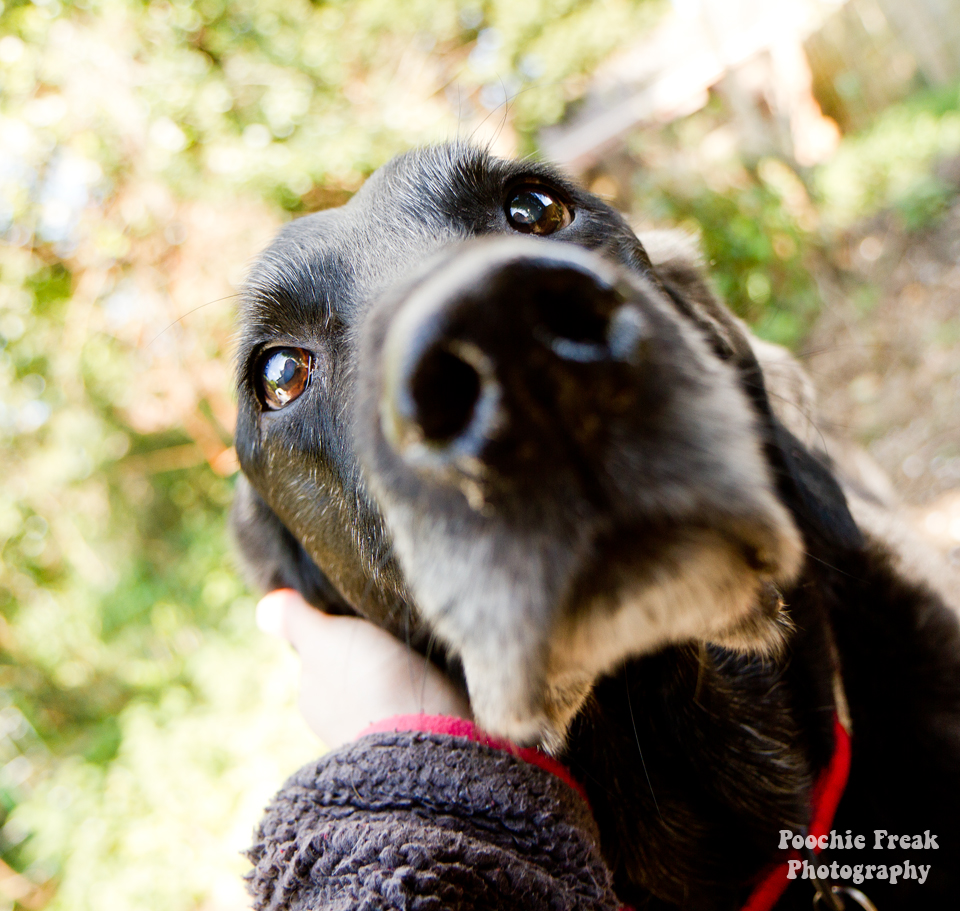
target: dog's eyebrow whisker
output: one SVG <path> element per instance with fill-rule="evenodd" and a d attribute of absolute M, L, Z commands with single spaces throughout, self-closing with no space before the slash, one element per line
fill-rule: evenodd
<path fill-rule="evenodd" d="M 538 80 L 518 90 L 508 97 L 502 75 L 498 74 L 498 79 L 504 91 L 504 100 L 487 114 L 474 129 L 467 141 L 468 143 L 473 141 L 476 134 L 486 121 L 502 107 L 504 111 L 504 116 L 501 124 L 493 138 L 486 143 L 486 151 L 492 154 L 492 143 L 500 134 L 506 125 L 506 115 L 513 100 L 534 89 L 545 86 L 557 86 L 562 80 Z M 532 153 L 518 160 L 525 161 L 539 161 Z M 459 137 L 459 116 L 458 112 L 458 139 Z"/>
<path fill-rule="evenodd" d="M 487 114 L 477 125 L 471 133 L 467 140 L 468 143 L 473 143 L 477 133 L 487 121 L 497 110 L 493 109 L 487 113 Z M 488 152 L 489 148 L 484 150 Z"/>
<path fill-rule="evenodd" d="M 467 142 L 472 142 L 477 133 L 482 127 L 499 109 L 503 109 L 503 118 L 499 127 L 492 137 L 487 141 L 485 150 L 488 154 L 492 154 L 492 144 L 500 135 L 506 124 L 511 98 L 507 97 L 506 86 L 502 76 L 499 73 L 497 77 L 503 92 L 504 100 L 489 112 L 483 119 L 474 129 Z M 517 92 L 512 98 L 521 93 Z"/>
<path fill-rule="evenodd" d="M 643 755 L 633 709 L 630 689 L 629 678 L 625 667 L 624 672 L 624 681 L 626 690 L 628 709 L 638 751 L 645 776 L 657 812 L 662 822 L 665 822 L 659 807 L 656 797 Z"/>
<path fill-rule="evenodd" d="M 503 112 L 500 124 L 491 142 L 496 141 L 502 133 L 506 125 L 510 109 L 510 103 L 511 99 L 508 95 L 506 85 L 502 76 L 498 73 L 498 80 L 500 83 L 504 98 L 502 105 Z"/>
<path fill-rule="evenodd" d="M 459 80 L 456 84 L 457 94 L 457 133 L 456 133 L 458 141 L 460 140 L 463 117 L 462 104 L 462 89 Z"/>
<path fill-rule="evenodd" d="M 239 292 L 235 292 L 229 295 L 203 303 L 181 315 L 164 327 L 161 331 L 148 342 L 146 347 L 150 347 L 163 335 L 170 329 L 193 314 L 211 305 L 234 299 L 240 296 Z"/>

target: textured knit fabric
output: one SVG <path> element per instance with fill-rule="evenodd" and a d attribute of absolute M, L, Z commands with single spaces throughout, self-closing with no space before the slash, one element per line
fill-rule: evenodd
<path fill-rule="evenodd" d="M 248 879 L 257 910 L 302 911 L 309 909 L 409 909 L 413 911 L 448 909 L 558 909 L 617 909 L 608 871 L 599 855 L 597 830 L 585 801 L 559 778 L 510 754 L 461 737 L 412 731 L 368 735 L 306 766 L 289 779 L 266 812 L 249 855 L 255 866 Z"/>

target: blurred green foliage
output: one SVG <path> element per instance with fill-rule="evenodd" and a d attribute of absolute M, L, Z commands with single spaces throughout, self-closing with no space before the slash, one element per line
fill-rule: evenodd
<path fill-rule="evenodd" d="M 632 136 L 629 151 L 636 164 L 632 183 L 633 205 L 637 220 L 646 224 L 679 226 L 697 239 L 716 291 L 760 336 L 777 343 L 796 347 L 818 314 L 819 303 L 816 276 L 826 246 L 818 209 L 809 190 L 810 175 L 772 154 L 752 161 L 743 156 L 733 139 L 731 110 L 721 97 L 715 95 L 704 109 L 659 131 Z"/>
<path fill-rule="evenodd" d="M 833 227 L 842 228 L 885 209 L 897 211 L 909 229 L 921 228 L 944 211 L 947 201 L 957 193 L 957 174 L 951 178 L 938 171 L 960 155 L 960 88 L 953 86 L 923 92 L 887 110 L 870 127 L 846 140 L 836 156 L 818 171 L 815 183 L 824 218 Z"/>
<path fill-rule="evenodd" d="M 79 0 L 12 0 L 0 6 L 0 681 L 0 857 L 0 908 L 221 909 L 242 907 L 239 852 L 270 792 L 319 746 L 300 728 L 294 710 L 295 661 L 252 629 L 253 601 L 234 572 L 223 523 L 233 484 L 230 360 L 233 298 L 246 264 L 285 217 L 344 201 L 377 165 L 410 146 L 459 135 L 524 152 L 536 150 L 536 129 L 559 119 L 598 60 L 650 24 L 663 6 L 658 0 L 407 0 L 230 0 Z M 723 116 L 715 108 L 636 143 L 646 166 L 635 187 L 637 211 L 658 222 L 678 223 L 699 234 L 719 288 L 738 312 L 776 341 L 797 342 L 816 312 L 815 261 L 823 249 L 824 211 L 838 224 L 888 204 L 927 213 L 929 161 L 957 147 L 956 93 L 895 110 L 818 173 L 799 175 L 780 160 L 684 159 Z"/>
<path fill-rule="evenodd" d="M 640 221 L 681 226 L 697 237 L 717 290 L 736 313 L 749 322 L 760 337 L 793 347 L 800 344 L 819 312 L 818 274 L 838 269 L 830 251 L 842 233 L 882 211 L 892 212 L 909 232 L 921 230 L 942 213 L 960 185 L 960 87 L 956 85 L 922 92 L 885 110 L 867 129 L 844 138 L 835 156 L 813 169 L 802 169 L 776 156 L 747 161 L 733 145 L 713 153 L 711 140 L 728 130 L 732 114 L 716 96 L 703 111 L 654 133 L 634 136 L 629 147 L 637 166 L 633 184 L 634 208 Z"/>
<path fill-rule="evenodd" d="M 810 205 L 798 176 L 779 160 L 768 159 L 754 172 L 743 171 L 741 184 L 734 189 L 716 190 L 701 183 L 677 185 L 660 180 L 642 194 L 658 222 L 680 225 L 697 236 L 715 289 L 739 316 L 748 321 L 761 337 L 790 347 L 799 344 L 818 312 L 819 297 L 811 265 L 821 245 L 807 215 Z M 798 198 L 802 201 L 799 213 L 785 201 Z"/>

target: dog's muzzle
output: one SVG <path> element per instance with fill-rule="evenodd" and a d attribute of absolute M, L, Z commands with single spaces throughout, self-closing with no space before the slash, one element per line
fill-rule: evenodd
<path fill-rule="evenodd" d="M 522 742 L 561 743 L 564 730 L 597 678 L 628 658 L 682 640 L 760 642 L 765 619 L 755 620 L 765 584 L 793 575 L 799 563 L 799 539 L 790 517 L 775 495 L 756 420 L 735 368 L 715 357 L 701 331 L 679 314 L 657 282 L 580 247 L 554 241 L 510 237 L 475 241 L 452 248 L 374 306 L 361 330 L 355 436 L 368 487 L 382 513 L 415 607 L 437 635 L 461 657 L 476 717 L 489 729 Z"/>

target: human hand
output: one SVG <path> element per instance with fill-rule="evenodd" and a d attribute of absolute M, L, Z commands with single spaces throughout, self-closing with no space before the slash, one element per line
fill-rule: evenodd
<path fill-rule="evenodd" d="M 287 640 L 299 654 L 301 661 L 300 709 L 311 729 L 331 748 L 352 740 L 371 723 L 396 715 L 425 714 L 472 718 L 467 698 L 442 672 L 388 633 L 361 618 L 326 615 L 312 607 L 295 590 L 281 589 L 267 594 L 257 605 L 257 623 L 262 630 Z"/>

